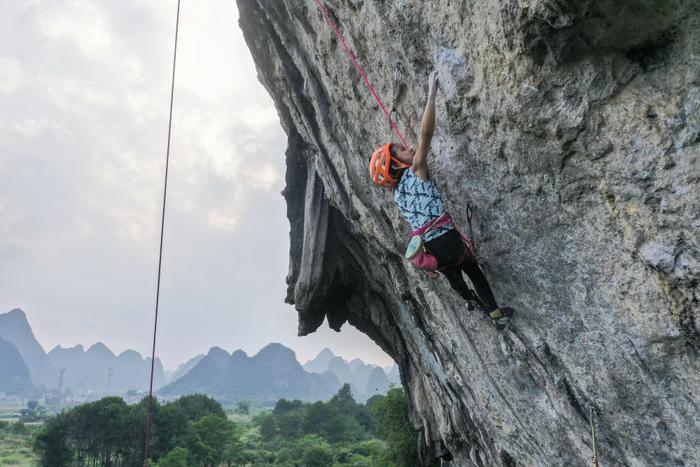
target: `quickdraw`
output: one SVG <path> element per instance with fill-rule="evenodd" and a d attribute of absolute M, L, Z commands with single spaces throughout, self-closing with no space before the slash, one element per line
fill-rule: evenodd
<path fill-rule="evenodd" d="M 591 429 L 592 442 L 593 454 L 593 467 L 601 467 L 598 460 L 596 438 L 596 430 L 595 417 L 596 415 L 595 410 L 592 405 L 589 405 L 589 417 Z"/>

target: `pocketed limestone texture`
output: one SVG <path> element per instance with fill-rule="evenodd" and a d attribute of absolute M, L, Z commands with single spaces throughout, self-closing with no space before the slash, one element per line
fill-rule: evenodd
<path fill-rule="evenodd" d="M 457 465 L 502 466 L 588 465 L 592 457 L 591 413 L 596 426 L 598 454 L 602 465 L 700 465 L 700 412 L 699 306 L 700 250 L 700 3 L 696 0 L 329 0 L 325 3 L 387 106 L 395 107 L 399 125 L 415 145 L 430 71 L 439 69 L 438 121 L 430 156 L 430 169 L 450 211 L 464 228 L 468 201 L 475 207 L 474 236 L 497 299 L 519 311 L 509 329 L 499 333 L 477 312 L 470 312 L 444 280 L 430 280 L 401 257 L 409 235 L 389 192 L 371 185 L 367 163 L 373 148 L 393 138 L 388 124 L 313 0 L 238 0 L 241 26 L 256 63 L 260 80 L 272 96 L 288 138 L 286 198 L 291 229 L 288 301 L 297 307 L 300 335 L 312 333 L 325 321 L 337 331 L 347 322 L 368 335 L 399 363 L 404 386 L 412 402 L 412 421 L 422 428 L 419 443 L 425 465 L 442 456 Z"/>

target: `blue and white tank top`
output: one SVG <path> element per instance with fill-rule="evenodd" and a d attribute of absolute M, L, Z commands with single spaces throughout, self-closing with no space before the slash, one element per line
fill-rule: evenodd
<path fill-rule="evenodd" d="M 434 219 L 442 216 L 445 212 L 444 204 L 440 194 L 434 182 L 422 179 L 410 168 L 404 171 L 400 181 L 394 191 L 394 198 L 402 216 L 408 221 L 414 231 L 420 228 Z M 423 235 L 423 240 L 428 241 L 440 236 L 453 228 L 450 224 L 438 229 L 434 229 Z"/>

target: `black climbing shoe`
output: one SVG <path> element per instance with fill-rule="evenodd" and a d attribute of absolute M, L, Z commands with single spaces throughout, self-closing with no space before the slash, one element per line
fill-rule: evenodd
<path fill-rule="evenodd" d="M 513 309 L 509 307 L 504 307 L 498 308 L 492 311 L 487 313 L 491 321 L 498 330 L 502 330 L 509 324 L 510 318 L 513 314 Z"/>

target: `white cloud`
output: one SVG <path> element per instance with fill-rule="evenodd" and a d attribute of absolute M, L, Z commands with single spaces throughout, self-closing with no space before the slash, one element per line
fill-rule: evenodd
<path fill-rule="evenodd" d="M 281 175 L 279 171 L 270 164 L 260 164 L 253 169 L 251 169 L 246 171 L 247 178 L 250 182 L 252 187 L 260 190 L 269 191 L 281 185 Z"/>
<path fill-rule="evenodd" d="M 37 8 L 38 20 L 43 34 L 50 40 L 66 40 L 72 43 L 88 58 L 99 58 L 113 51 L 113 40 L 112 33 L 108 28 L 108 22 L 103 11 L 98 10 L 98 5 L 91 1 L 72 0 L 68 2 L 63 2 L 60 8 L 51 9 Z"/>
<path fill-rule="evenodd" d="M 23 83 L 25 79 L 25 73 L 24 68 L 18 60 L 12 57 L 0 57 L 0 95 L 5 94 L 9 94 L 17 91 Z"/>
<path fill-rule="evenodd" d="M 0 176 L 0 311 L 17 306 L 26 308 L 35 331 L 45 347 L 104 341 L 116 351 L 130 347 L 140 350 L 147 348 L 151 336 L 138 325 L 150 319 L 159 239 L 171 66 L 175 2 L 59 0 L 44 2 L 13 0 L 0 18 Z M 306 356 L 333 342 L 332 336 L 321 342 L 296 341 L 296 312 L 283 303 L 288 250 L 288 226 L 282 197 L 285 141 L 272 101 L 256 78 L 256 72 L 237 25 L 235 3 L 227 0 L 206 0 L 183 5 L 175 101 L 164 256 L 163 329 L 158 351 L 175 364 L 215 344 L 230 348 L 258 349 L 270 341 L 295 342 Z M 102 322 L 99 337 L 83 323 Z M 257 313 L 270 323 L 262 329 L 250 313 Z M 188 334 L 186 346 L 178 336 Z"/>
<path fill-rule="evenodd" d="M 238 220 L 237 216 L 225 213 L 213 211 L 209 213 L 208 220 L 208 226 L 212 228 L 217 229 L 223 230 L 229 232 L 234 232 L 238 225 Z"/>
<path fill-rule="evenodd" d="M 241 119 L 253 127 L 260 128 L 264 128 L 273 125 L 277 125 L 279 121 L 279 117 L 274 106 L 268 106 L 266 107 L 259 107 L 243 109 Z"/>
<path fill-rule="evenodd" d="M 0 134 L 11 135 L 23 138 L 35 138 L 40 135 L 38 134 L 45 129 L 47 125 L 45 121 L 41 121 L 33 118 L 24 118 L 12 120 L 6 117 L 0 119 Z"/>

